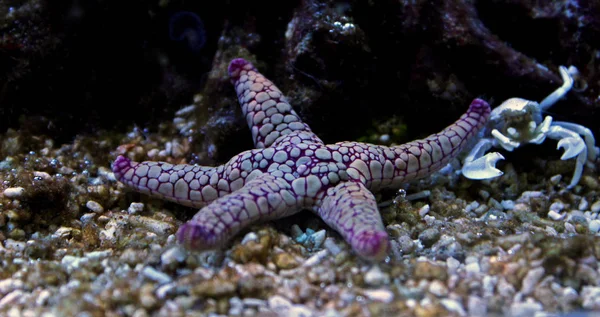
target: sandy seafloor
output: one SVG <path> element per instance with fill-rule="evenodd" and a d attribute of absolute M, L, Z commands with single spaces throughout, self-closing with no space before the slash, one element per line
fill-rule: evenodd
<path fill-rule="evenodd" d="M 568 161 L 535 159 L 527 165 L 528 171 L 520 171 L 511 160 L 498 165 L 506 172 L 502 177 L 489 181 L 470 181 L 449 169 L 408 186 L 406 198 L 391 192 L 378 196 L 381 211 L 392 241 L 389 256 L 381 263 L 368 263 L 356 257 L 340 236 L 307 211 L 290 218 L 253 226 L 239 235 L 221 252 L 189 252 L 177 245 L 174 233 L 196 210 L 135 194 L 116 181 L 106 162 L 126 151 L 132 158 L 146 157 L 178 163 L 176 150 L 185 152 L 186 138 L 176 136 L 174 124 L 167 122 L 155 133 L 142 133 L 138 128 L 125 135 L 103 134 L 77 137 L 72 144 L 56 145 L 48 138 L 11 131 L 2 136 L 3 151 L 12 153 L 0 162 L 0 286 L 0 315 L 7 316 L 338 316 L 554 316 L 569 312 L 600 310 L 600 218 L 600 180 L 596 167 L 589 163 L 578 186 L 566 190 L 575 163 Z M 418 194 L 428 189 L 428 198 Z"/>

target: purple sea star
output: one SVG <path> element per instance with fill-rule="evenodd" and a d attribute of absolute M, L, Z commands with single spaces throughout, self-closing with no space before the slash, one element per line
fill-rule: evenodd
<path fill-rule="evenodd" d="M 420 140 L 392 147 L 356 142 L 342 142 L 326 146 L 298 116 L 277 87 L 256 70 L 248 61 L 238 58 L 229 63 L 229 73 L 236 90 L 242 110 L 250 128 L 256 149 L 241 152 L 223 165 L 214 167 L 181 164 L 175 165 L 163 162 L 134 162 L 120 155 L 113 164 L 112 169 L 118 180 L 140 192 L 176 202 L 186 206 L 203 207 L 192 219 L 180 227 L 177 234 L 178 240 L 191 249 L 204 250 L 221 246 L 242 229 L 253 223 L 285 217 L 307 208 L 313 211 L 344 238 L 361 257 L 380 261 L 387 253 L 389 241 L 372 191 L 390 187 L 398 187 L 403 183 L 429 175 L 443 167 L 463 149 L 485 124 L 491 111 L 489 105 L 481 99 L 475 99 L 465 114 L 441 132 Z"/>

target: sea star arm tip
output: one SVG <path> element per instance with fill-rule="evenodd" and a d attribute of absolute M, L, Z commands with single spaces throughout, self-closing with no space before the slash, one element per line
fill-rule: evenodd
<path fill-rule="evenodd" d="M 117 179 L 121 179 L 126 172 L 131 169 L 131 160 L 122 155 L 119 155 L 115 160 L 112 165 L 112 170 L 115 175 L 116 180 Z"/>
<path fill-rule="evenodd" d="M 228 67 L 228 72 L 231 79 L 234 82 L 238 80 L 241 74 L 242 70 L 256 70 L 252 63 L 242 58 L 236 58 L 231 61 Z"/>
<path fill-rule="evenodd" d="M 198 225 L 197 223 L 187 222 L 180 226 L 178 230 L 176 235 L 179 242 L 180 243 L 189 249 L 198 250 L 202 250 L 206 249 L 215 248 L 217 244 L 212 237 L 214 237 L 211 232 L 207 232 L 204 227 Z"/>
<path fill-rule="evenodd" d="M 490 117 L 489 116 L 491 109 L 488 103 L 484 100 L 479 98 L 475 98 L 471 103 L 468 112 L 472 112 L 471 111 L 480 113 L 485 114 L 486 117 Z"/>
<path fill-rule="evenodd" d="M 351 182 L 343 182 L 334 187 L 329 189 L 321 204 L 317 211 L 320 217 L 330 226 L 343 236 L 342 237 L 349 242 L 353 249 L 362 257 L 368 260 L 378 261 L 387 255 L 387 251 L 389 247 L 389 239 L 384 227 L 381 217 L 379 213 L 374 195 L 360 182 L 355 181 Z"/>
<path fill-rule="evenodd" d="M 384 259 L 388 254 L 389 246 L 389 235 L 384 231 L 365 231 L 356 235 L 355 240 L 356 251 L 364 258 L 371 261 L 380 261 Z"/>

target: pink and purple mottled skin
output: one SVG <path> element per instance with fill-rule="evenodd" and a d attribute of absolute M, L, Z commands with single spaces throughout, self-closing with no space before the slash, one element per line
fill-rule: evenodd
<path fill-rule="evenodd" d="M 312 210 L 343 237 L 362 258 L 376 261 L 386 257 L 389 244 L 388 238 L 372 191 L 390 187 L 398 188 L 401 184 L 430 175 L 444 166 L 461 151 L 486 123 L 490 113 L 490 106 L 483 100 L 475 99 L 465 114 L 445 129 L 424 139 L 392 147 L 356 142 L 342 142 L 326 146 L 298 116 L 277 87 L 257 71 L 251 63 L 239 58 L 230 63 L 229 72 L 240 102 L 242 110 L 250 128 L 256 149 L 241 152 L 223 165 L 216 167 L 207 167 L 191 165 L 174 165 L 162 162 L 133 162 L 120 155 L 113 164 L 113 171 L 118 180 L 137 191 L 185 205 L 203 208 L 189 221 L 180 227 L 177 234 L 178 240 L 191 249 L 202 250 L 220 247 L 242 229 L 254 223 L 285 217 L 306 209 Z"/>

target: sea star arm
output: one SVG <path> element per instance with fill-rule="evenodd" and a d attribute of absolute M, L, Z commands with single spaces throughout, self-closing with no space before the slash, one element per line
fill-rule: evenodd
<path fill-rule="evenodd" d="M 389 243 L 388 239 L 388 235 L 385 230 L 381 217 L 378 211 L 376 200 L 373 194 L 360 182 L 355 181 L 353 182 L 341 182 L 336 186 L 328 189 L 326 194 L 321 203 L 316 209 L 318 214 L 327 224 L 338 232 L 352 247 L 358 254 L 364 258 L 372 260 L 379 260 L 386 256 Z"/>
<path fill-rule="evenodd" d="M 304 144 L 309 142 L 323 144 L 323 143 L 300 118 L 277 87 L 260 73 L 251 63 L 241 58 L 231 60 L 228 70 L 233 83 L 245 118 L 252 133 L 252 137 L 256 148 L 264 148 L 277 145 L 284 139 L 289 139 L 282 137 L 292 133 L 296 135 L 301 134 Z"/>
<path fill-rule="evenodd" d="M 189 207 L 201 207 L 220 197 L 239 189 L 258 175 L 262 174 L 261 161 L 256 159 L 263 156 L 262 150 L 249 150 L 235 156 L 226 164 L 215 167 L 183 164 L 175 165 L 164 162 L 155 162 L 149 161 L 135 162 L 123 156 L 117 157 L 112 166 L 116 179 L 139 192 L 178 203 Z"/>
<path fill-rule="evenodd" d="M 164 162 L 155 162 L 149 161 L 135 162 L 123 156 L 119 156 L 113 163 L 112 169 L 116 179 L 139 192 L 155 197 L 175 202 L 189 207 L 200 207 L 230 192 L 230 186 L 222 186 L 222 176 L 223 166 L 215 167 L 207 167 L 182 164 L 176 165 Z"/>
<path fill-rule="evenodd" d="M 338 148 L 337 152 L 344 155 L 343 159 L 349 163 L 347 172 L 350 178 L 361 181 L 371 190 L 376 190 L 383 187 L 396 187 L 409 181 L 427 176 L 439 170 L 462 151 L 478 133 L 486 123 L 490 113 L 490 108 L 488 103 L 480 99 L 475 99 L 466 112 L 455 122 L 440 132 L 421 140 L 414 141 L 398 146 L 390 147 L 375 145 L 367 145 L 354 142 L 336 144 L 347 149 Z"/>
<path fill-rule="evenodd" d="M 179 228 L 177 235 L 179 241 L 191 249 L 202 250 L 217 248 L 221 246 L 242 229 L 254 223 L 285 217 L 298 212 L 301 208 L 298 204 L 289 183 L 282 178 L 265 173 L 248 182 L 243 188 L 216 200 L 202 209 L 189 221 Z"/>

